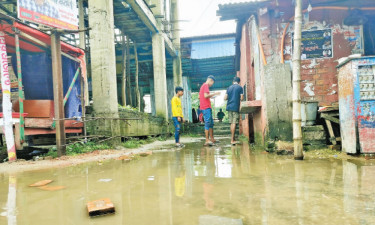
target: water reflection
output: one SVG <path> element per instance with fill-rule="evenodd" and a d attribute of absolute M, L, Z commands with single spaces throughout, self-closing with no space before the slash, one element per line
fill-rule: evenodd
<path fill-rule="evenodd" d="M 299 162 L 283 157 L 259 153 L 251 150 L 247 144 L 233 147 L 224 142 L 221 146 L 201 148 L 201 144 L 190 144 L 182 150 L 159 153 L 128 163 L 117 161 L 94 163 L 67 168 L 33 172 L 21 173 L 16 176 L 0 175 L 0 224 L 94 224 L 154 224 L 158 225 L 229 224 L 375 224 L 375 164 L 335 160 L 307 160 Z M 99 199 L 108 196 L 114 203 L 117 211 L 115 215 L 92 219 L 88 218 L 85 206 L 88 201 Z M 48 191 L 27 187 L 31 183 L 44 179 L 53 179 L 53 185 L 67 186 L 64 190 Z"/>
<path fill-rule="evenodd" d="M 1 213 L 1 216 L 6 217 L 8 225 L 16 225 L 17 223 L 17 217 L 16 212 L 17 214 L 16 203 L 17 198 L 16 189 L 17 181 L 16 176 L 12 175 L 9 175 L 8 193 L 7 200 L 5 207 L 3 207 L 4 212 Z M 0 221 L 1 223 L 1 219 Z"/>

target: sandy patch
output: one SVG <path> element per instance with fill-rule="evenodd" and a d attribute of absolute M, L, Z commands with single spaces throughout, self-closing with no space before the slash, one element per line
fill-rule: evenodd
<path fill-rule="evenodd" d="M 100 150 L 89 153 L 79 155 L 75 156 L 65 156 L 49 160 L 31 161 L 19 161 L 10 163 L 8 162 L 0 164 L 0 173 L 14 173 L 26 171 L 40 170 L 58 167 L 63 167 L 72 166 L 84 163 L 114 159 L 118 158 L 125 155 L 138 154 L 152 150 L 171 149 L 174 147 L 174 140 L 170 140 L 162 141 L 156 141 L 149 144 L 146 144 L 136 149 L 130 149 L 122 148 L 118 150 Z M 190 143 L 197 142 L 201 140 L 201 138 L 182 137 L 181 142 L 184 143 Z"/>

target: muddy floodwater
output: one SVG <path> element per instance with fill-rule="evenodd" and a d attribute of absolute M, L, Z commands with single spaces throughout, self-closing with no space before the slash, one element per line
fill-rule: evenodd
<path fill-rule="evenodd" d="M 320 159 L 296 161 L 289 157 L 283 157 L 251 150 L 247 144 L 231 147 L 225 140 L 216 147 L 202 147 L 202 142 L 189 144 L 181 150 L 173 150 L 155 151 L 153 155 L 128 162 L 118 160 L 90 163 L 77 166 L 39 171 L 0 175 L 0 224 L 14 225 L 18 224 L 37 225 L 103 224 L 156 225 L 208 225 L 275 224 L 375 224 L 375 166 L 370 163 L 338 160 L 324 160 Z M 107 197 L 115 204 L 116 214 L 93 218 L 89 218 L 86 207 L 87 202 Z M 54 180 L 48 187 L 65 187 L 60 190 L 50 190 L 27 186 L 44 179 Z"/>

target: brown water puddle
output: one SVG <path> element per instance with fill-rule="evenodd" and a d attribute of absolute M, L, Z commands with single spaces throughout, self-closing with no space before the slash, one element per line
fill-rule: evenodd
<path fill-rule="evenodd" d="M 315 160 L 295 161 L 290 158 L 258 153 L 250 150 L 248 145 L 234 147 L 228 146 L 225 140 L 219 147 L 203 148 L 201 143 L 188 144 L 185 148 L 179 151 L 160 152 L 131 162 L 113 161 L 85 164 L 73 167 L 33 172 L 27 172 L 10 175 L 0 175 L 0 224 L 14 225 L 19 224 L 55 225 L 82 224 L 176 225 L 196 225 L 279 224 L 375 224 L 375 166 L 337 160 Z M 97 218 L 89 218 L 86 208 L 86 202 L 109 197 L 116 207 L 116 214 Z M 63 186 L 64 189 L 52 191 L 29 187 L 30 184 L 47 179 L 53 180 L 50 186 Z"/>

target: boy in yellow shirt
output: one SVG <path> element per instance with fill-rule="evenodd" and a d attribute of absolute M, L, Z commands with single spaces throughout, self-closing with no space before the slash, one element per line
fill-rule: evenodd
<path fill-rule="evenodd" d="M 176 147 L 183 147 L 183 146 L 180 142 L 180 136 L 181 124 L 183 121 L 183 114 L 181 101 L 180 97 L 183 96 L 184 92 L 183 88 L 181 87 L 176 87 L 175 91 L 176 93 L 171 102 L 172 108 L 172 117 L 175 128 L 175 137 Z"/>

